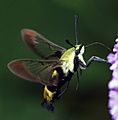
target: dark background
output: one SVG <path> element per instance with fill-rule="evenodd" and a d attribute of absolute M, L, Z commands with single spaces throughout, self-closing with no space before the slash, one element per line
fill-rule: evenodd
<path fill-rule="evenodd" d="M 22 79 L 15 76 L 7 69 L 7 65 L 11 60 L 21 58 L 39 58 L 29 50 L 24 44 L 21 38 L 20 30 L 24 28 L 30 28 L 36 30 L 46 36 L 50 40 L 54 42 L 67 48 L 71 47 L 65 43 L 64 39 L 70 39 L 73 43 L 75 38 L 74 33 L 74 16 L 75 14 L 79 15 L 79 33 L 80 43 L 87 44 L 97 41 L 103 43 L 111 48 L 113 46 L 115 38 L 118 33 L 118 4 L 117 0 L 88 0 L 69 0 L 29 0 L 1 0 L 0 3 L 0 120 L 64 120 L 110 120 L 107 106 L 108 98 L 107 96 L 108 92 L 107 88 L 107 84 L 110 79 L 110 72 L 107 64 L 101 63 L 95 63 L 90 66 L 87 70 L 83 71 L 79 84 L 79 90 L 77 91 L 75 90 L 76 86 L 76 76 L 72 78 L 71 84 L 67 92 L 60 100 L 56 102 L 55 109 L 54 113 L 49 112 L 42 108 L 40 105 L 42 98 L 42 94 L 43 90 L 41 85 L 33 83 L 28 82 Z M 85 53 L 85 57 L 86 61 L 91 55 L 96 55 L 104 58 L 108 55 L 109 51 L 104 48 L 100 46 L 96 45 L 87 49 Z"/>

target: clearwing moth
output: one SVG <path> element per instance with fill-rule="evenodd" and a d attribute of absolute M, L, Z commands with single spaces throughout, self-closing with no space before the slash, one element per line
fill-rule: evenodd
<path fill-rule="evenodd" d="M 85 49 L 87 47 L 94 44 L 99 44 L 105 46 L 101 43 L 96 42 L 86 46 L 85 46 L 82 44 L 78 44 L 77 31 L 77 26 L 78 18 L 79 17 L 75 16 L 75 45 L 74 45 L 68 40 L 65 41 L 72 47 L 69 49 L 67 49 L 56 44 L 50 41 L 42 35 L 33 30 L 29 29 L 23 29 L 21 32 L 22 37 L 24 41 L 31 50 L 39 56 L 39 59 L 19 59 L 11 61 L 8 65 L 9 70 L 14 74 L 24 79 L 33 82 L 40 83 L 45 86 L 44 87 L 43 99 L 42 106 L 50 111 L 54 111 L 54 104 L 55 100 L 59 99 L 67 89 L 70 81 L 75 72 L 77 72 L 77 80 L 79 80 L 80 72 L 82 69 L 86 69 L 93 61 L 103 62 L 107 62 L 105 59 L 95 56 L 90 57 L 90 58 L 86 63 L 83 57 Z M 78 84 L 77 82 L 77 86 L 78 88 Z M 61 88 L 65 86 L 63 89 Z"/>

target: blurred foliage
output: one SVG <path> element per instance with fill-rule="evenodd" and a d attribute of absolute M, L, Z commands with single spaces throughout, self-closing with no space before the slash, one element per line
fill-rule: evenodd
<path fill-rule="evenodd" d="M 49 112 L 42 108 L 40 105 L 43 90 L 41 85 L 39 85 L 25 81 L 13 75 L 7 68 L 7 63 L 14 59 L 23 58 L 38 58 L 35 54 L 30 51 L 24 44 L 21 39 L 20 30 L 24 28 L 30 28 L 36 30 L 47 37 L 48 39 L 67 48 L 71 47 L 65 43 L 64 39 L 70 39 L 73 43 L 75 38 L 74 31 L 74 16 L 75 14 L 79 15 L 79 26 L 78 24 L 79 31 L 79 35 L 80 43 L 87 44 L 97 41 L 105 44 L 111 48 L 118 33 L 118 17 L 117 13 L 118 9 L 117 4 L 118 4 L 117 0 L 107 1 L 109 0 L 88 0 L 90 1 L 82 0 L 69 0 L 71 1 L 63 0 L 24 0 L 19 1 L 13 0 L 0 0 L 0 34 L 1 38 L 0 49 L 0 120 L 30 120 L 34 119 L 53 120 L 92 120 L 110 120 L 108 112 L 107 104 L 108 98 L 107 96 L 108 92 L 107 88 L 107 84 L 110 79 L 110 72 L 108 69 L 108 65 L 101 63 L 102 64 L 96 63 L 92 64 L 85 72 L 84 70 L 80 79 L 79 90 L 77 91 L 75 90 L 76 86 L 76 74 L 73 78 L 67 92 L 60 100 L 56 102 L 55 106 L 56 108 L 54 113 Z M 90 56 L 95 55 L 105 58 L 109 52 L 104 48 L 97 45 L 86 49 L 85 57 L 86 61 Z"/>

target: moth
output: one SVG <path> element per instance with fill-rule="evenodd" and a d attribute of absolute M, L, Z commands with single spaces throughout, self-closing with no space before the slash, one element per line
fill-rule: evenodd
<path fill-rule="evenodd" d="M 72 47 L 69 49 L 67 49 L 52 42 L 45 37 L 41 34 L 33 30 L 29 29 L 23 29 L 21 32 L 22 37 L 25 42 L 30 49 L 40 57 L 37 59 L 18 59 L 11 61 L 8 65 L 9 70 L 14 74 L 24 79 L 32 82 L 41 83 L 44 87 L 43 99 L 42 106 L 48 110 L 51 111 L 55 110 L 54 109 L 54 105 L 55 101 L 59 99 L 65 92 L 68 89 L 69 83 L 71 79 L 75 72 L 77 72 L 77 81 L 79 81 L 79 78 L 81 70 L 86 69 L 93 61 L 102 62 L 108 62 L 104 59 L 96 56 L 89 57 L 91 58 L 87 61 L 85 61 L 83 56 L 85 51 L 86 46 L 82 44 L 78 44 L 77 31 L 77 26 L 78 18 L 79 17 L 75 16 L 75 45 L 74 45 L 68 40 L 65 41 Z M 94 43 L 92 44 L 96 44 L 98 43 Z"/>

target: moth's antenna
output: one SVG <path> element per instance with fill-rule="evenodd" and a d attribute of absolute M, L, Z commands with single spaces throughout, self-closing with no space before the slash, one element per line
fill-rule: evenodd
<path fill-rule="evenodd" d="M 111 51 L 111 49 L 107 46 L 102 43 L 98 42 L 94 42 L 92 43 L 91 43 L 85 46 L 85 47 L 89 47 L 96 44 L 99 45 L 103 46 L 104 47 L 108 50 Z"/>
<path fill-rule="evenodd" d="M 74 25 L 75 29 L 75 45 L 77 45 L 79 40 L 78 37 L 77 32 L 78 34 L 77 28 L 78 20 L 78 16 L 76 15 L 74 16 L 75 20 L 75 27 Z"/>
<path fill-rule="evenodd" d="M 65 40 L 67 44 L 68 44 L 73 47 L 76 48 L 69 40 Z"/>

